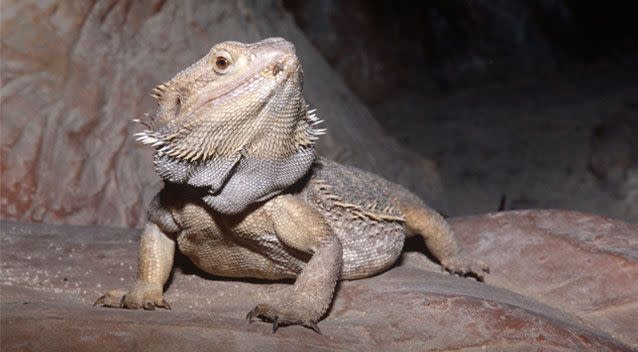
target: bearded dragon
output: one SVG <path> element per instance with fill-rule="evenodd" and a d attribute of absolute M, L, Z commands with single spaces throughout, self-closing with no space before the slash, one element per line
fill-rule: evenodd
<path fill-rule="evenodd" d="M 269 38 L 256 43 L 224 42 L 213 46 L 207 55 L 152 91 L 159 104 L 156 113 L 142 122 L 148 129 L 136 135 L 140 141 L 154 147 L 154 168 L 166 183 L 151 203 L 139 247 L 137 279 L 128 292 L 114 290 L 99 298 L 94 305 L 139 309 L 171 308 L 163 297 L 163 288 L 172 269 L 175 246 L 203 271 L 219 276 L 268 279 L 296 279 L 288 291 L 270 302 L 260 302 L 246 316 L 250 322 L 256 317 L 273 323 L 273 331 L 284 325 L 301 325 L 319 332 L 317 323 L 325 314 L 333 298 L 336 282 L 363 278 L 385 271 L 399 258 L 406 236 L 423 236 L 429 250 L 450 273 L 482 279 L 488 268 L 484 263 L 467 259 L 444 218 L 403 187 L 356 168 L 339 164 L 315 155 L 315 141 L 326 131 L 317 127 L 319 120 L 302 96 L 303 74 L 293 44 L 281 38 Z"/>

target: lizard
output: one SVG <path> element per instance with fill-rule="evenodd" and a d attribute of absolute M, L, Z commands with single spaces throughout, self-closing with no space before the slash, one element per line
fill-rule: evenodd
<path fill-rule="evenodd" d="M 171 272 L 176 247 L 203 271 L 219 276 L 273 280 L 294 279 L 294 284 L 271 301 L 257 304 L 245 317 L 251 322 L 256 318 L 272 322 L 273 332 L 284 325 L 301 325 L 320 333 L 318 325 L 332 302 L 337 281 L 366 278 L 389 269 L 399 258 L 406 236 L 422 236 L 429 250 L 444 269 L 453 274 L 473 277 L 481 281 L 489 270 L 487 264 L 467 258 L 445 219 L 404 187 L 357 168 L 340 164 L 320 156 L 315 151 L 316 140 L 327 131 L 317 126 L 321 121 L 305 101 L 303 94 L 303 72 L 293 44 L 282 38 L 269 38 L 255 43 L 223 42 L 216 45 L 203 57 L 170 80 L 155 87 L 152 94 L 158 101 L 157 112 L 140 121 L 148 129 L 135 135 L 141 142 L 154 148 L 154 168 L 164 181 L 164 187 L 151 202 L 139 245 L 137 278 L 129 291 L 113 290 L 98 298 L 93 305 L 138 309 L 171 308 L 163 297 L 163 290 Z"/>

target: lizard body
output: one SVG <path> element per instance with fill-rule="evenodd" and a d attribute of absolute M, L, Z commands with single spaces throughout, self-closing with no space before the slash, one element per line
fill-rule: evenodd
<path fill-rule="evenodd" d="M 248 313 L 247 319 L 259 317 L 272 321 L 274 330 L 280 325 L 299 324 L 319 331 L 316 324 L 325 313 L 332 299 L 337 280 L 365 278 L 388 269 L 399 257 L 406 236 L 420 235 L 444 268 L 452 273 L 482 279 L 487 265 L 466 259 L 449 226 L 441 216 L 404 188 L 365 171 L 315 156 L 313 143 L 324 131 L 315 127 L 319 120 L 308 109 L 302 94 L 302 72 L 292 44 L 280 38 L 270 38 L 254 44 L 227 42 L 218 44 L 203 58 L 153 91 L 159 101 L 158 112 L 145 124 L 149 129 L 139 135 L 140 140 L 155 147 L 155 168 L 166 184 L 152 202 L 148 214 L 148 221 L 142 234 L 138 259 L 138 278 L 128 293 L 113 291 L 99 298 L 95 304 L 128 308 L 170 307 L 163 298 L 163 288 L 172 270 L 175 245 L 203 271 L 221 276 L 271 279 L 294 278 L 295 282 L 287 293 L 269 302 L 259 304 Z"/>

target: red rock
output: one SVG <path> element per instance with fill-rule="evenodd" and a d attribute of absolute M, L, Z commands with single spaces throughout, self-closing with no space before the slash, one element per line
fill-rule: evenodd
<path fill-rule="evenodd" d="M 575 315 L 591 325 L 610 333 L 614 337 L 638 348 L 638 224 L 631 224 L 599 216 L 571 211 L 547 210 L 536 211 L 528 210 L 475 216 L 452 219 L 453 227 L 461 237 L 464 245 L 477 257 L 487 262 L 492 270 L 486 282 L 519 293 L 559 310 Z"/>

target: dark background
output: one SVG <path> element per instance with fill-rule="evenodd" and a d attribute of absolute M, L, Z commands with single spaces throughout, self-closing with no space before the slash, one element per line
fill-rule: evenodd
<path fill-rule="evenodd" d="M 346 78 L 348 83 L 367 103 L 374 103 L 396 94 L 397 88 L 387 83 L 398 84 L 400 90 L 409 88 L 411 83 L 422 88 L 432 84 L 439 92 L 448 93 L 473 85 L 535 78 L 540 74 L 552 74 L 578 69 L 586 69 L 598 64 L 612 64 L 635 59 L 638 43 L 638 28 L 631 2 L 600 2 L 560 0 L 472 1 L 465 0 L 433 1 L 379 1 L 284 0 L 283 4 L 293 14 L 296 21 L 330 63 Z"/>
<path fill-rule="evenodd" d="M 313 1 L 287 0 L 283 3 L 293 14 L 296 21 L 357 96 L 368 105 L 376 119 L 405 145 L 425 156 L 433 158 L 439 167 L 446 191 L 445 209 L 453 215 L 508 209 L 533 208 L 573 208 L 638 221 L 638 36 L 638 23 L 631 2 L 605 2 L 556 0 L 538 1 Z"/>

